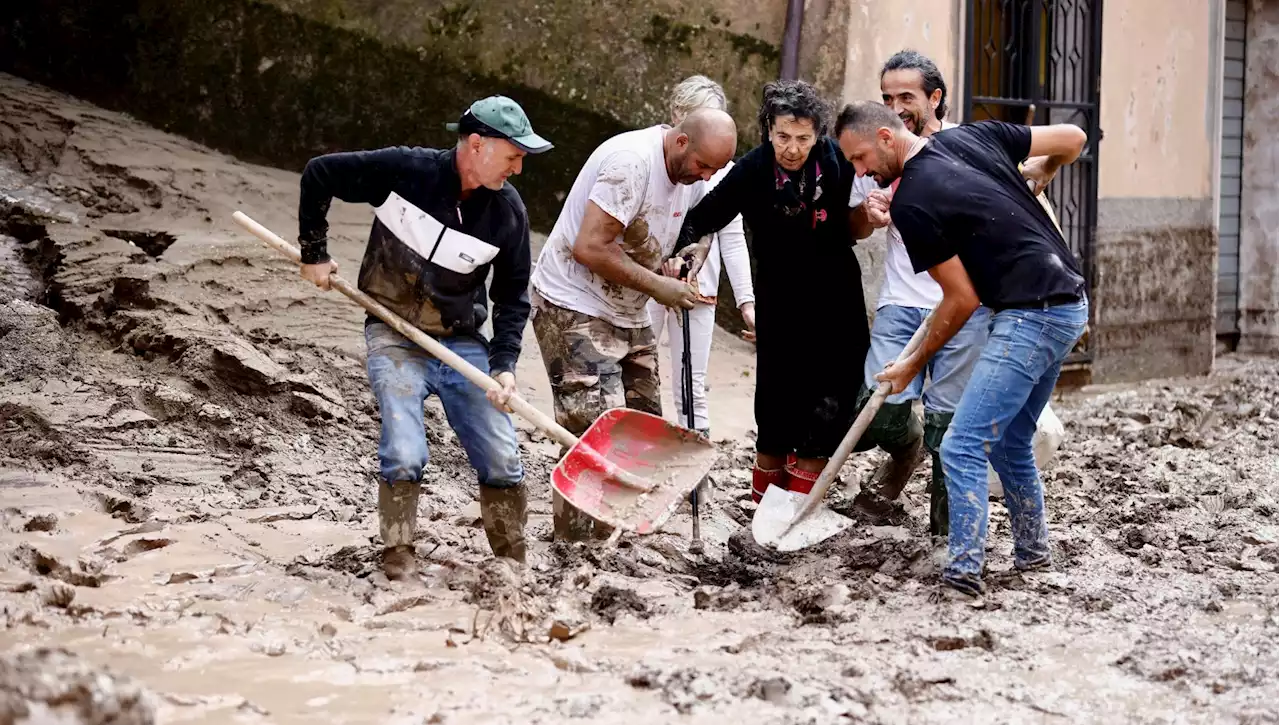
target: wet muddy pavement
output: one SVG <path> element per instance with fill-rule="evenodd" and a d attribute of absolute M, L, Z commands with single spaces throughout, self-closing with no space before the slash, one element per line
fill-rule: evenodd
<path fill-rule="evenodd" d="M 487 556 L 472 473 L 436 402 L 428 406 L 432 451 L 418 533 L 421 582 L 392 585 L 377 572 L 375 497 L 377 414 L 363 371 L 362 311 L 337 294 L 320 294 L 297 279 L 293 267 L 230 223 L 238 208 L 289 238 L 293 234 L 297 176 L 246 164 L 7 76 L 0 76 L 0 620 L 0 722 L 44 722 L 54 710 L 77 722 L 592 723 L 655 722 L 833 723 L 1032 722 L 1277 723 L 1277 369 L 1274 361 L 1226 356 L 1208 378 L 1087 389 L 1054 402 L 1069 435 L 1045 479 L 1056 568 L 1033 576 L 1013 573 L 1007 515 L 993 502 L 985 606 L 936 598 L 936 553 L 928 543 L 924 466 L 909 486 L 901 509 L 793 556 L 762 551 L 749 538 L 749 435 L 723 440 L 704 519 L 705 556 L 689 555 L 687 508 L 656 536 L 623 539 L 617 549 L 551 543 L 548 479 L 555 448 L 524 425 L 520 434 L 533 495 L 531 568 L 522 570 Z M 369 212 L 337 202 L 331 217 L 341 272 L 355 276 Z M 831 504 L 842 511 L 879 458 L 855 456 Z M 712 353 L 713 379 L 740 379 L 750 354 L 729 348 Z M 528 335 L 518 374 L 539 405 L 537 348 Z M 740 405 L 741 389 L 725 384 L 712 388 L 712 410 Z"/>

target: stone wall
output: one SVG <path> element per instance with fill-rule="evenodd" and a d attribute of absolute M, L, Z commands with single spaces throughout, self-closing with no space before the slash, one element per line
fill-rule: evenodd
<path fill-rule="evenodd" d="M 1240 258 L 1240 350 L 1276 354 L 1278 314 L 1277 283 L 1277 265 L 1280 254 L 1277 238 L 1280 221 L 1278 202 L 1278 138 L 1277 49 L 1277 0 L 1251 0 L 1247 13 L 1243 159 L 1242 174 Z"/>
<path fill-rule="evenodd" d="M 455 119 L 473 99 L 494 93 L 510 94 L 526 108 L 537 130 L 556 144 L 554 152 L 530 160 L 515 183 L 527 202 L 534 228 L 548 232 L 583 161 L 598 144 L 613 133 L 667 120 L 664 98 L 672 85 L 693 72 L 705 73 L 724 84 L 739 126 L 742 152 L 760 140 L 754 119 L 762 83 L 777 76 L 786 0 L 716 0 L 695 4 L 664 0 L 585 2 L 577 0 L 165 0 L 30 0 L 8 4 L 0 17 L 0 69 L 37 81 L 252 161 L 298 170 L 313 155 L 336 150 L 400 144 L 442 146 L 454 141 L 442 124 Z M 802 72 L 837 92 L 843 82 L 843 59 L 845 2 L 810 0 Z"/>

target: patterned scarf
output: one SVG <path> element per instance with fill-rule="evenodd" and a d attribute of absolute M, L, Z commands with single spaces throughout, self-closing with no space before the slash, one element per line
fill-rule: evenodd
<path fill-rule="evenodd" d="M 795 216 L 807 210 L 821 195 L 821 184 L 822 174 L 818 151 L 815 147 L 802 167 L 798 180 L 793 182 L 791 176 L 775 161 L 775 190 L 777 198 L 775 207 L 787 216 Z"/>

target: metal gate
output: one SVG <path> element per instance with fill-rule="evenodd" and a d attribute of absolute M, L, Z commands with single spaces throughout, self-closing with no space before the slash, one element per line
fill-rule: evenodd
<path fill-rule="evenodd" d="M 1220 157 L 1219 259 L 1216 333 L 1233 349 L 1239 341 L 1239 302 L 1240 280 L 1239 268 L 1241 175 L 1242 165 L 1244 74 L 1247 7 L 1245 0 L 1227 0 L 1225 10 L 1222 117 L 1222 133 Z"/>
<path fill-rule="evenodd" d="M 1086 131 L 1089 140 L 1078 161 L 1062 169 L 1046 192 L 1058 216 L 1066 242 L 1081 263 L 1092 299 L 1097 216 L 1099 121 L 1099 86 L 1102 26 L 1102 0 L 967 0 L 964 121 L 991 119 L 1036 125 L 1072 122 Z M 1084 363 L 1093 357 L 1087 332 L 1066 363 Z"/>

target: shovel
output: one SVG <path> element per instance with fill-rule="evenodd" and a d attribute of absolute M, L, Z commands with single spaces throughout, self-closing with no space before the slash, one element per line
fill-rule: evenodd
<path fill-rule="evenodd" d="M 695 432 L 685 430 L 651 414 L 623 408 L 610 409 L 595 420 L 579 439 L 519 396 L 513 394 L 508 403 L 510 408 L 569 450 L 552 472 L 552 486 L 573 506 L 616 529 L 646 534 L 655 532 L 708 473 L 719 455 L 714 446 Z M 330 276 L 330 286 L 344 294 L 444 363 L 486 391 L 500 389 L 500 384 L 434 339 L 413 326 L 336 274 Z M 301 262 L 300 250 L 238 210 L 232 215 L 236 222 L 270 246 L 296 262 Z"/>
<path fill-rule="evenodd" d="M 852 524 L 852 520 L 821 505 L 826 492 L 850 454 L 889 394 L 891 387 L 888 382 L 882 382 L 865 405 L 820 474 L 809 495 L 791 492 L 776 486 L 769 486 L 752 519 L 752 534 L 757 543 L 785 552 L 798 550 L 818 543 L 842 531 Z M 913 354 L 922 342 L 933 315 L 931 311 L 897 358 L 898 363 Z"/>

